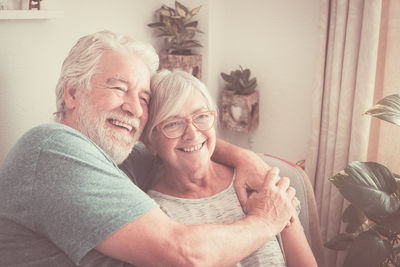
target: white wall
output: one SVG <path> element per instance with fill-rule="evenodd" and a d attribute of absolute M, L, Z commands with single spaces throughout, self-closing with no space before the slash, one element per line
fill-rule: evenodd
<path fill-rule="evenodd" d="M 252 75 L 256 77 L 258 82 L 257 89 L 260 93 L 260 121 L 258 129 L 251 134 L 234 133 L 226 130 L 221 130 L 219 135 L 225 139 L 260 152 L 264 152 L 288 159 L 294 162 L 305 158 L 307 151 L 307 144 L 310 131 L 311 94 L 314 75 L 314 62 L 317 50 L 317 44 L 319 5 L 319 0 L 280 0 L 254 0 L 250 1 L 230 0 L 227 5 L 227 1 L 210 1 L 209 28 L 209 87 L 214 89 L 214 97 L 218 96 L 224 86 L 219 72 L 229 72 L 240 65 L 251 69 Z"/>
<path fill-rule="evenodd" d="M 203 6 L 198 17 L 200 21 L 199 28 L 205 32 L 200 38 L 204 46 L 200 51 L 203 55 L 203 80 L 207 82 L 213 95 L 217 97 L 222 87 L 219 75 L 221 71 L 228 71 L 239 64 L 251 68 L 258 80 L 261 97 L 260 106 L 260 127 L 252 136 L 252 148 L 296 161 L 305 157 L 310 124 L 310 101 L 313 75 L 313 64 L 316 50 L 317 20 L 319 8 L 317 0 L 288 1 L 258 0 L 247 1 L 239 0 L 180 0 L 187 6 L 193 8 L 199 5 Z M 140 40 L 154 42 L 151 29 L 145 25 L 153 21 L 153 12 L 163 3 L 173 6 L 174 0 L 120 0 L 116 1 L 100 0 L 44 0 L 47 9 L 64 10 L 64 17 L 50 20 L 0 20 L 0 152 L 0 164 L 11 147 L 25 131 L 38 124 L 52 120 L 52 114 L 55 110 L 55 101 L 54 90 L 62 62 L 69 50 L 79 37 L 99 30 L 106 29 L 130 35 Z M 235 143 L 248 147 L 248 135 L 220 131 L 222 136 Z"/>
<path fill-rule="evenodd" d="M 45 0 L 41 3 L 46 5 L 46 9 L 64 10 L 64 17 L 50 20 L 0 20 L 0 114 L 0 164 L 11 147 L 22 134 L 33 126 L 53 120 L 52 114 L 55 110 L 55 95 L 54 90 L 62 63 L 69 50 L 81 36 L 101 30 L 106 29 L 121 33 L 130 35 L 137 39 L 152 42 L 152 30 L 146 24 L 153 22 L 153 12 L 162 5 L 159 0 L 120 0 L 116 1 L 100 0 L 70 0 L 66 1 L 58 0 Z M 168 4 L 174 1 L 164 2 Z"/>

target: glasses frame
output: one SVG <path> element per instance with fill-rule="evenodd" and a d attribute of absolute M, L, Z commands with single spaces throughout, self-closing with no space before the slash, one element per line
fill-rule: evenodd
<path fill-rule="evenodd" d="M 157 126 L 155 127 L 159 130 L 158 131 L 162 132 L 165 137 L 171 139 L 178 138 L 182 136 L 186 130 L 189 124 L 193 125 L 197 130 L 202 131 L 207 131 L 213 128 L 216 122 L 217 113 L 216 110 L 207 110 L 205 111 L 197 112 L 189 116 L 185 117 L 175 118 L 169 119 L 161 123 Z M 186 125 L 181 135 L 180 135 L 176 137 L 170 137 L 164 132 L 163 128 L 166 124 L 177 120 L 184 120 L 186 124 Z M 210 113 L 214 116 L 214 120 L 211 126 L 207 129 L 199 129 L 193 122 L 193 117 L 198 116 L 196 115 L 207 114 L 205 113 Z"/>

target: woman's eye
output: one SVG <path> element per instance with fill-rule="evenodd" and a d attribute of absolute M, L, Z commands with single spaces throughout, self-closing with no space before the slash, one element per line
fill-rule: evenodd
<path fill-rule="evenodd" d="M 178 122 L 176 121 L 172 122 L 170 122 L 166 124 L 165 124 L 163 128 L 172 128 L 177 126 L 178 124 Z"/>

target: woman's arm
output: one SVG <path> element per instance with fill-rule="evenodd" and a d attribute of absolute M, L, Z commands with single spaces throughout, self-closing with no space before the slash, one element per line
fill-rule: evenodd
<path fill-rule="evenodd" d="M 296 214 L 292 218 L 290 226 L 285 227 L 281 234 L 284 250 L 286 255 L 287 265 L 289 267 L 317 267 L 317 264 L 311 249 L 304 233 L 303 228 Z"/>
<path fill-rule="evenodd" d="M 257 192 L 263 182 L 266 174 L 271 168 L 255 153 L 251 151 L 229 143 L 221 139 L 217 139 L 216 148 L 212 157 L 212 160 L 236 168 L 235 189 L 242 207 L 245 207 L 248 197 L 247 192 L 248 188 Z"/>

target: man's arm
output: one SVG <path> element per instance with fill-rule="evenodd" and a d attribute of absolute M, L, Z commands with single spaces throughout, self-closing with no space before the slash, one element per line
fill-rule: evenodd
<path fill-rule="evenodd" d="M 264 178 L 270 167 L 255 153 L 251 151 L 229 143 L 221 139 L 217 139 L 216 146 L 212 159 L 213 160 L 223 164 L 231 166 L 236 168 L 235 189 L 242 207 L 244 208 L 248 198 L 247 189 L 249 189 L 257 191 L 263 182 Z"/>
<path fill-rule="evenodd" d="M 260 190 L 249 197 L 247 204 L 248 213 L 247 217 L 229 225 L 212 224 L 204 225 L 183 225 L 173 221 L 158 208 L 154 209 L 115 232 L 101 242 L 96 248 L 102 253 L 132 264 L 142 266 L 232 266 L 253 252 L 283 229 L 294 211 L 292 203 L 295 192 L 289 185 L 288 181 L 278 177 L 276 168 L 269 172 Z"/>

